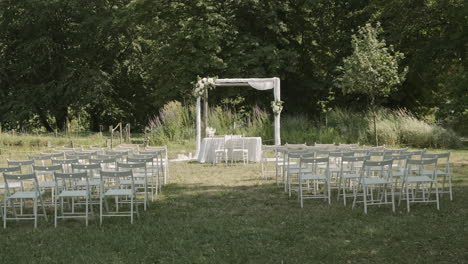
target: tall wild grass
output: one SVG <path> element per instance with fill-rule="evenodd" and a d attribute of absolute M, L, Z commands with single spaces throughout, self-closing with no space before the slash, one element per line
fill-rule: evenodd
<path fill-rule="evenodd" d="M 339 108 L 331 111 L 327 114 L 327 125 L 317 120 L 312 120 L 304 115 L 283 115 L 281 119 L 281 137 L 283 143 L 351 143 L 372 144 L 374 136 L 372 116 L 370 112 L 355 112 Z M 377 114 L 377 128 L 379 144 L 419 147 L 454 148 L 461 146 L 460 138 L 451 130 L 418 119 L 408 111 L 381 109 Z M 231 109 L 216 106 L 211 108 L 209 112 L 209 126 L 215 128 L 218 135 L 231 134 L 242 134 L 246 136 L 261 136 L 265 144 L 273 144 L 273 114 L 254 106 L 250 111 L 238 113 Z M 152 144 L 182 143 L 195 140 L 195 109 L 194 105 L 184 106 L 179 102 L 174 101 L 165 105 L 158 116 L 151 120 L 149 126 L 149 139 Z"/>

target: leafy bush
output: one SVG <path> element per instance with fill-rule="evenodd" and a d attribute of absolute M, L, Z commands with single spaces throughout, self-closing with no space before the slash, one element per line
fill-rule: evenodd
<path fill-rule="evenodd" d="M 281 116 L 281 137 L 283 143 L 305 143 L 309 144 L 318 143 L 350 143 L 371 144 L 373 140 L 373 126 L 371 113 L 365 112 L 355 112 L 339 108 L 329 112 L 327 126 L 310 119 L 305 115 Z M 387 109 L 382 109 L 377 112 L 377 125 L 379 142 L 388 145 L 404 145 L 418 147 L 454 148 L 461 145 L 460 140 L 453 131 L 420 120 L 410 113 L 404 110 L 391 111 Z M 210 109 L 209 118 L 209 126 L 215 128 L 217 135 L 232 134 L 241 134 L 245 136 L 261 136 L 265 144 L 273 144 L 273 117 L 267 112 L 257 107 L 238 113 L 232 109 L 217 106 Z M 170 142 L 181 143 L 195 140 L 195 106 L 183 106 L 179 101 L 166 104 L 160 114 L 150 122 L 150 141 L 154 144 L 166 144 Z"/>

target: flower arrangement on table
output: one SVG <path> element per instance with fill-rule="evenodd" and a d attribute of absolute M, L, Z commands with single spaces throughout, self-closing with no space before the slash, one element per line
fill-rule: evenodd
<path fill-rule="evenodd" d="M 214 137 L 215 133 L 216 133 L 216 129 L 211 127 L 208 127 L 205 129 L 207 137 Z"/>
<path fill-rule="evenodd" d="M 283 103 L 285 102 L 278 100 L 276 100 L 271 102 L 271 106 L 274 114 L 277 115 L 279 115 L 281 112 L 283 108 Z"/>
<path fill-rule="evenodd" d="M 202 97 L 206 95 L 207 94 L 206 92 L 207 90 L 211 90 L 215 88 L 215 84 L 216 78 L 207 77 L 203 78 L 198 77 L 198 81 L 196 83 L 194 88 L 193 93 L 195 97 Z"/>

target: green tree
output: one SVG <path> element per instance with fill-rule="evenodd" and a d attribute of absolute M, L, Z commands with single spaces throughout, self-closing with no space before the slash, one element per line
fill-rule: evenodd
<path fill-rule="evenodd" d="M 408 71 L 406 66 L 402 71 L 399 66 L 400 62 L 404 58 L 404 54 L 394 50 L 391 44 L 388 48 L 384 39 L 379 39 L 379 35 L 384 31 L 378 22 L 374 28 L 369 22 L 363 27 L 359 27 L 358 34 L 352 36 L 352 41 L 353 53 L 349 56 L 343 59 L 343 65 L 337 68 L 340 73 L 336 79 L 336 85 L 341 88 L 344 94 L 357 93 L 368 95 L 369 105 L 373 114 L 374 132 L 376 145 L 378 145 L 377 129 L 376 124 L 376 110 L 377 100 L 383 97 L 388 97 L 396 88 L 402 84 Z"/>

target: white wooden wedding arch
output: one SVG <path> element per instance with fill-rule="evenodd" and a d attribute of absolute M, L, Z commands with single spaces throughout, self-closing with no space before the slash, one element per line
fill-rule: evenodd
<path fill-rule="evenodd" d="M 215 86 L 249 86 L 255 89 L 260 90 L 268 90 L 273 89 L 274 97 L 275 102 L 281 102 L 280 93 L 280 79 L 276 77 L 271 78 L 252 78 L 230 79 L 215 79 Z M 200 150 L 201 142 L 201 96 L 197 96 L 196 107 L 196 156 L 197 158 Z M 280 116 L 281 108 L 274 116 L 274 139 L 275 145 L 281 145 L 280 126 Z"/>

